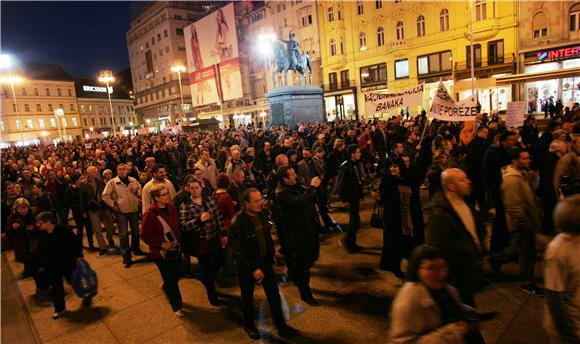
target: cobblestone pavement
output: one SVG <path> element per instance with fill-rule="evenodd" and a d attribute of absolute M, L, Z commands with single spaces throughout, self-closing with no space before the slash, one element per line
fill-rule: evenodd
<path fill-rule="evenodd" d="M 32 328 L 43 343 L 221 343 L 252 343 L 241 327 L 242 320 L 238 287 L 219 288 L 226 305 L 217 308 L 210 305 L 200 281 L 193 279 L 181 279 L 180 286 L 184 301 L 185 318 L 179 319 L 175 317 L 160 287 L 162 282 L 158 271 L 151 261 L 139 261 L 130 268 L 125 270 L 120 256 L 87 253 L 86 258 L 99 276 L 99 293 L 95 298 L 91 309 L 82 308 L 80 300 L 70 286 L 66 286 L 68 316 L 58 320 L 50 319 L 53 311 L 50 300 L 38 300 L 33 297 L 35 290 L 32 278 L 15 280 L 33 324 Z M 382 245 L 382 231 L 367 227 L 373 202 L 366 200 L 362 207 L 363 226 L 359 235 L 359 243 L 366 248 L 362 253 L 349 255 L 342 249 L 340 232 L 321 237 L 321 257 L 313 268 L 311 285 L 315 295 L 322 303 L 322 307 L 311 307 L 301 301 L 296 287 L 291 284 L 279 284 L 284 308 L 289 320 L 289 324 L 300 331 L 294 342 L 311 343 L 375 343 L 386 342 L 389 324 L 389 307 L 401 284 L 391 273 L 377 269 Z M 498 318 L 483 324 L 482 333 L 488 343 L 545 343 L 546 339 L 541 326 L 543 299 L 529 295 L 519 290 L 517 282 L 517 265 L 511 264 L 503 270 L 503 277 L 477 296 L 475 300 L 482 311 L 495 310 L 501 312 Z M 255 301 L 263 343 L 283 343 L 287 341 L 275 336 L 263 290 L 257 288 Z M 15 276 L 20 274 L 22 266 L 14 262 L 12 252 L 6 252 L 6 257 Z M 334 212 L 333 217 L 341 224 L 348 222 L 345 212 Z M 541 264 L 537 264 L 537 276 L 541 275 Z M 9 310 L 4 308 L 5 298 L 3 293 L 3 314 Z M 3 316 L 2 326 L 9 326 Z M 23 321 L 19 326 L 29 326 Z"/>

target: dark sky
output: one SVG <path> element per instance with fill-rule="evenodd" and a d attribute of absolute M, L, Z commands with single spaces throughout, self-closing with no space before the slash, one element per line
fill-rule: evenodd
<path fill-rule="evenodd" d="M 14 54 L 23 62 L 52 63 L 61 65 L 71 76 L 92 78 L 97 77 L 100 69 L 110 69 L 116 72 L 129 67 L 128 54 L 125 35 L 130 25 L 129 2 L 124 1 L 94 2 L 79 1 L 57 2 L 29 2 L 1 0 L 1 45 L 2 53 Z"/>

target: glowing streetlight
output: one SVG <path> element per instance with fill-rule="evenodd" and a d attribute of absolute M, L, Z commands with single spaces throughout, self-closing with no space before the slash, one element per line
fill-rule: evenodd
<path fill-rule="evenodd" d="M 151 121 L 150 119 L 146 119 L 147 126 L 149 126 Z"/>
<path fill-rule="evenodd" d="M 113 110 L 110 93 L 109 84 L 110 83 L 115 81 L 115 78 L 113 76 L 112 71 L 108 70 L 103 70 L 100 72 L 100 76 L 98 79 L 100 82 L 105 83 L 107 88 L 107 92 L 110 109 L 111 122 L 113 130 L 113 135 L 116 135 L 116 130 L 113 112 Z"/>
<path fill-rule="evenodd" d="M 172 72 L 176 72 L 178 75 L 179 86 L 179 90 L 181 102 L 181 114 L 182 120 L 185 120 L 184 109 L 184 103 L 182 89 L 181 73 L 187 72 L 187 68 L 181 63 L 179 62 L 169 68 Z"/>

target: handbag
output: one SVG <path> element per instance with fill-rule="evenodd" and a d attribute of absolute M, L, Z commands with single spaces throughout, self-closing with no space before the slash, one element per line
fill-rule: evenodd
<path fill-rule="evenodd" d="M 167 222 L 160 216 L 156 216 L 162 225 L 164 229 L 164 235 L 167 241 L 173 245 L 173 249 L 161 249 L 160 252 L 161 255 L 164 260 L 176 260 L 180 258 L 181 249 L 180 245 Z"/>
<path fill-rule="evenodd" d="M 373 210 L 371 215 L 370 226 L 374 228 L 380 229 L 384 229 L 385 228 L 383 220 L 383 211 L 381 207 L 380 206 L 379 201 L 376 201 L 373 207 Z"/>
<path fill-rule="evenodd" d="M 75 268 L 72 273 L 71 280 L 73 288 L 78 296 L 83 299 L 87 298 L 91 298 L 97 295 L 98 289 L 98 281 L 97 276 L 95 272 L 90 266 L 86 260 L 82 259 L 77 262 L 77 263 Z"/>

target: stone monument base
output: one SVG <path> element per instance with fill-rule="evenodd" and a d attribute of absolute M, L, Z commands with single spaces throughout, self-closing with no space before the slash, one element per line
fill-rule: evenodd
<path fill-rule="evenodd" d="M 290 128 L 296 126 L 299 122 L 303 123 L 315 121 L 324 121 L 325 117 L 323 97 L 324 92 L 320 87 L 316 86 L 307 85 L 305 86 L 288 86 L 272 89 L 266 96 L 269 105 L 270 113 L 270 117 L 269 124 L 274 126 L 285 125 Z"/>

